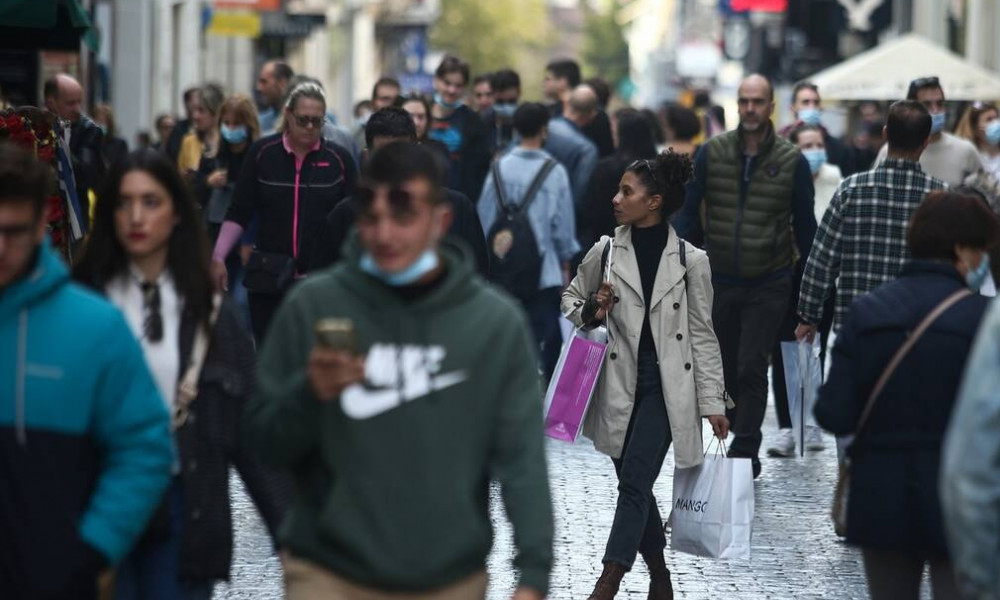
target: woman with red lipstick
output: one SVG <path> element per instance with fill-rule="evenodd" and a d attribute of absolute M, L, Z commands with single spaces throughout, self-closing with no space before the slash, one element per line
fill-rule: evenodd
<path fill-rule="evenodd" d="M 73 277 L 102 293 L 122 311 L 132 332 L 137 337 L 161 395 L 174 417 L 174 439 L 178 449 L 172 484 L 140 543 L 118 568 L 115 596 L 119 599 L 210 599 L 214 581 L 228 578 L 232 545 L 232 529 L 229 500 L 229 465 L 235 465 L 274 536 L 286 510 L 284 480 L 258 463 L 241 443 L 238 426 L 244 404 L 254 387 L 254 351 L 231 304 L 215 295 L 208 267 L 207 242 L 199 215 L 181 177 L 168 158 L 153 150 L 140 150 L 131 154 L 111 172 L 96 208 L 92 232 Z"/>

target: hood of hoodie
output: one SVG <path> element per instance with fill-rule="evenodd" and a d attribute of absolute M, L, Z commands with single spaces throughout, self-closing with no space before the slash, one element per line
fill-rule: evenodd
<path fill-rule="evenodd" d="M 47 238 L 39 249 L 34 265 L 26 276 L 10 286 L 0 294 L 0 322 L 13 318 L 21 310 L 30 310 L 31 306 L 42 300 L 70 282 L 70 274 L 59 255 L 54 251 Z"/>
<path fill-rule="evenodd" d="M 361 270 L 359 264 L 364 251 L 357 232 L 353 231 L 344 247 L 344 260 L 339 267 L 334 269 L 333 274 L 342 274 L 341 283 L 371 306 L 399 305 L 418 312 L 435 311 L 459 305 L 468 300 L 483 284 L 476 273 L 474 257 L 464 244 L 454 242 L 446 238 L 439 243 L 438 250 L 445 268 L 444 280 L 426 295 L 410 300 L 405 300 L 388 285 Z"/>

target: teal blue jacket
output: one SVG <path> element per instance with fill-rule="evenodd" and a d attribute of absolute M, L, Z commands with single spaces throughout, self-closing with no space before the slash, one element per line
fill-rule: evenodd
<path fill-rule="evenodd" d="M 67 582 L 60 580 L 83 562 L 83 556 L 96 551 L 107 563 L 116 563 L 132 548 L 169 483 L 173 452 L 168 413 L 144 360 L 143 353 L 119 311 L 97 295 L 71 282 L 66 267 L 46 242 L 30 274 L 0 292 L 0 533 L 0 588 L 16 597 L 48 597 Z"/>

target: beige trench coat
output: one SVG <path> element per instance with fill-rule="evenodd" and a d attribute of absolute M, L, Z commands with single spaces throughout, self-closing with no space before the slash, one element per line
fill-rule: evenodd
<path fill-rule="evenodd" d="M 686 242 L 687 287 L 684 283 L 685 268 L 680 265 L 678 236 L 671 226 L 667 243 L 657 271 L 650 307 L 650 324 L 659 360 L 663 392 L 673 440 L 676 466 L 683 468 L 698 466 L 703 460 L 702 417 L 725 414 L 726 401 L 721 354 L 712 321 L 713 290 L 708 255 Z M 584 434 L 593 441 L 597 450 L 614 458 L 620 458 L 633 407 L 637 381 L 637 358 L 640 335 L 646 312 L 639 271 L 631 240 L 631 227 L 622 225 L 615 230 L 610 279 L 616 298 L 608 320 L 610 339 L 603 370 L 584 424 Z M 577 327 L 582 326 L 582 309 L 588 298 L 598 290 L 602 281 L 602 253 L 610 237 L 604 236 L 586 255 L 573 281 L 562 295 L 561 312 Z"/>

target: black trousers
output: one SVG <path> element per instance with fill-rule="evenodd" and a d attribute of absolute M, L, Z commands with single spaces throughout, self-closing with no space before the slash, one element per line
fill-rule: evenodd
<path fill-rule="evenodd" d="M 735 438 L 730 447 L 730 454 L 757 458 L 762 439 L 761 430 L 767 403 L 767 378 L 768 358 L 786 312 L 792 289 L 791 276 L 766 281 L 752 286 L 736 286 L 718 283 L 714 284 L 713 320 L 722 355 L 725 384 L 737 407 L 727 412 Z"/>
<path fill-rule="evenodd" d="M 264 294 L 249 292 L 248 299 L 253 335 L 256 347 L 260 348 L 271 321 L 283 299 L 283 294 Z"/>
<path fill-rule="evenodd" d="M 662 521 L 652 490 L 672 440 L 656 355 L 651 353 L 639 356 L 635 402 L 626 435 L 621 458 L 613 460 L 619 482 L 617 507 L 603 562 L 615 562 L 631 570 L 638 552 L 645 554 L 662 553 L 666 545 Z"/>
<path fill-rule="evenodd" d="M 527 314 L 539 349 L 540 366 L 546 381 L 550 380 L 558 361 L 562 344 L 561 333 L 559 322 L 559 308 L 561 289 L 556 287 L 539 290 L 532 298 L 521 302 Z"/>

